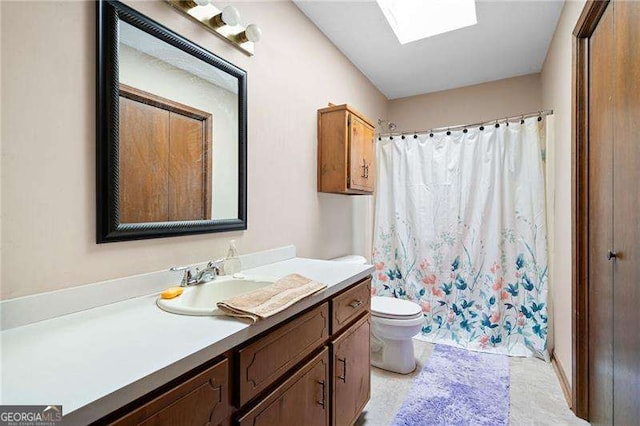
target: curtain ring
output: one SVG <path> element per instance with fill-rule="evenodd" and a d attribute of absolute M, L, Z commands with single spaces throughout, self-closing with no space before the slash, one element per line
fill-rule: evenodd
<path fill-rule="evenodd" d="M 447 130 L 446 134 L 447 136 L 451 135 L 451 132 L 448 127 Z"/>
<path fill-rule="evenodd" d="M 521 120 L 520 124 L 524 124 L 524 115 L 521 115 Z"/>
<path fill-rule="evenodd" d="M 495 124 L 495 128 L 499 128 L 500 126 L 497 119 L 496 118 Z"/>

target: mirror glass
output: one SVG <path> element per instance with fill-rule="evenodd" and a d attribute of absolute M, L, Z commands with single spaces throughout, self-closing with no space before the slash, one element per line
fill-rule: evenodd
<path fill-rule="evenodd" d="M 119 223 L 139 223 L 229 219 L 238 219 L 238 167 L 239 163 L 238 106 L 238 78 L 196 57 L 121 20 L 119 26 L 118 51 L 119 181 Z"/>
<path fill-rule="evenodd" d="M 96 127 L 96 196 L 97 242 L 102 243 L 193 234 L 247 230 L 247 72 L 120 2 L 107 0 L 97 2 Z"/>

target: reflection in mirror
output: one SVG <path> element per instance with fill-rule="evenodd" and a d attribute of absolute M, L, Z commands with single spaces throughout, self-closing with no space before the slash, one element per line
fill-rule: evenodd
<path fill-rule="evenodd" d="M 125 22 L 120 20 L 118 46 L 119 110 L 119 223 L 131 223 L 231 219 L 238 219 L 238 174 L 239 157 L 238 112 L 238 79 L 203 61 Z"/>

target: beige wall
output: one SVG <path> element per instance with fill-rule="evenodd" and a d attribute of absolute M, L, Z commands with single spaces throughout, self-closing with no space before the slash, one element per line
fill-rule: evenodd
<path fill-rule="evenodd" d="M 542 107 L 540 74 L 531 74 L 523 76 L 500 80 L 476 85 L 393 100 L 389 101 L 389 119 L 397 124 L 399 131 L 424 130 L 432 128 L 466 124 L 537 111 Z"/>
<path fill-rule="evenodd" d="M 248 74 L 249 113 L 248 182 L 249 227 L 248 231 L 96 245 L 95 240 L 95 94 L 95 5 L 91 2 L 1 2 L 2 138 L 2 254 L 1 298 L 9 298 L 156 270 L 225 255 L 229 239 L 235 238 L 240 252 L 251 252 L 294 243 L 301 256 L 325 258 L 353 251 L 368 254 L 370 237 L 369 222 L 354 220 L 355 212 L 368 212 L 372 197 L 351 197 L 316 193 L 316 109 L 330 103 L 350 103 L 374 120 L 387 115 L 387 100 L 322 34 L 291 2 L 239 2 L 237 6 L 246 21 L 258 23 L 265 33 L 254 57 L 248 57 L 182 16 L 161 1 L 132 3 L 138 10 L 246 70 Z"/>
<path fill-rule="evenodd" d="M 572 354 L 571 341 L 571 110 L 572 100 L 571 96 L 572 74 L 572 32 L 584 5 L 584 0 L 566 1 L 544 63 L 542 73 L 542 98 L 543 108 L 553 108 L 555 121 L 553 155 L 554 163 L 553 182 L 554 216 L 553 225 L 554 245 L 552 252 L 554 259 L 554 268 L 551 275 L 554 325 L 555 355 L 570 382 L 571 380 Z"/>

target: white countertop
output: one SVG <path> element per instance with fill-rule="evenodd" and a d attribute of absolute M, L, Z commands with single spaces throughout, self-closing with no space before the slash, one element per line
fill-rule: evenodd
<path fill-rule="evenodd" d="M 327 289 L 298 303 L 275 316 L 251 325 L 243 321 L 225 317 L 201 317 L 176 315 L 162 311 L 155 304 L 157 294 L 140 297 L 7 330 L 0 333 L 1 355 L 1 384 L 0 405 L 36 404 L 41 405 L 62 404 L 66 424 L 85 424 L 96 420 L 139 397 L 253 337 L 280 322 L 371 274 L 373 266 L 300 258 L 295 258 L 243 271 L 247 275 L 254 274 L 278 278 L 291 273 L 297 273 L 327 284 Z"/>

